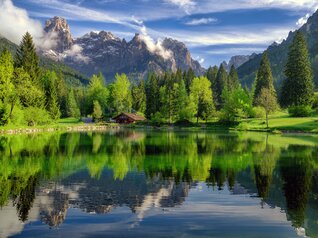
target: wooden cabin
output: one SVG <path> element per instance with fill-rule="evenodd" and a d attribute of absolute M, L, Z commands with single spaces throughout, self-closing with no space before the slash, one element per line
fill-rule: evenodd
<path fill-rule="evenodd" d="M 112 119 L 116 121 L 116 123 L 121 124 L 130 124 L 140 121 L 144 121 L 147 119 L 142 116 L 137 115 L 132 113 L 122 113 Z"/>

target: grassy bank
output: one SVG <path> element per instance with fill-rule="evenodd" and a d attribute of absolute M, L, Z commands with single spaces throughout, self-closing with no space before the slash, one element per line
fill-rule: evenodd
<path fill-rule="evenodd" d="M 247 119 L 242 121 L 239 125 L 234 128 L 238 130 L 257 131 L 271 131 L 294 132 L 301 132 L 318 133 L 318 116 L 314 117 L 298 118 L 292 118 L 285 115 L 280 116 L 274 116 L 270 118 L 269 123 L 269 129 L 266 128 L 266 124 L 264 119 Z"/>
<path fill-rule="evenodd" d="M 176 130 L 186 130 L 193 131 L 197 130 L 224 131 L 229 130 L 248 131 L 271 132 L 290 132 L 313 133 L 318 133 L 318 116 L 302 118 L 294 118 L 290 117 L 285 113 L 279 113 L 271 117 L 269 121 L 269 128 L 266 127 L 265 119 L 244 119 L 234 126 L 221 125 L 216 119 L 207 123 L 200 121 L 198 124 L 194 122 L 187 124 L 181 125 L 161 124 L 159 127 L 149 122 L 144 122 L 139 124 L 125 125 L 119 125 L 115 123 L 93 124 L 95 123 L 85 123 L 75 118 L 69 118 L 61 119 L 56 122 L 49 125 L 37 126 L 32 127 L 24 126 L 10 126 L 0 127 L 0 134 L 17 134 L 39 132 L 66 131 L 85 131 L 104 130 L 108 128 L 119 128 L 117 127 L 137 128 L 146 129 L 144 128 L 167 130 L 171 129 Z"/>

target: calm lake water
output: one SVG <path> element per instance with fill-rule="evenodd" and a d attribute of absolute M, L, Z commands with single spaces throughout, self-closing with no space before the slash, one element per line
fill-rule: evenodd
<path fill-rule="evenodd" d="M 270 135 L 258 133 L 168 132 L 128 130 L 118 130 L 101 133 L 69 133 L 9 136 L 0 137 L 0 237 L 188 237 L 318 237 L 318 137 L 311 135 Z"/>

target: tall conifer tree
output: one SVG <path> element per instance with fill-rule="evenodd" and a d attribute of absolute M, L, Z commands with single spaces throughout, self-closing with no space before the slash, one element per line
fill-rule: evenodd
<path fill-rule="evenodd" d="M 24 71 L 30 75 L 31 80 L 35 83 L 39 83 L 40 70 L 39 63 L 39 59 L 37 55 L 35 46 L 33 42 L 33 39 L 30 33 L 27 32 L 23 37 L 19 47 L 17 51 L 15 62 L 15 66 L 19 68 L 23 67 Z"/>
<path fill-rule="evenodd" d="M 276 94 L 275 89 L 273 83 L 273 79 L 272 72 L 270 64 L 268 57 L 268 53 L 266 52 L 263 53 L 259 68 L 257 73 L 256 80 L 254 95 L 254 105 L 257 105 L 257 99 L 260 97 L 262 89 L 266 88 Z"/>
<path fill-rule="evenodd" d="M 281 102 L 282 106 L 286 107 L 291 106 L 311 106 L 313 101 L 314 93 L 314 87 L 313 76 L 311 66 L 309 59 L 307 45 L 306 40 L 303 34 L 299 31 L 297 31 L 292 44 L 291 44 L 288 55 L 288 60 L 285 68 L 285 72 L 286 78 L 283 82 L 281 98 Z"/>

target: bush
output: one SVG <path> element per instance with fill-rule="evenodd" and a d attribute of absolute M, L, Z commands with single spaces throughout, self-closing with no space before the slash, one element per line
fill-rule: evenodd
<path fill-rule="evenodd" d="M 251 113 L 250 117 L 253 118 L 265 118 L 266 115 L 265 110 L 263 107 L 253 107 L 252 111 L 251 109 Z"/>
<path fill-rule="evenodd" d="M 25 123 L 29 126 L 44 125 L 48 124 L 52 122 L 52 120 L 48 112 L 44 109 L 32 107 L 29 107 L 24 110 L 24 117 Z"/>
<path fill-rule="evenodd" d="M 290 115 L 290 116 L 295 117 L 307 117 L 312 115 L 313 113 L 313 109 L 309 106 L 291 106 L 293 107 L 289 107 L 288 111 Z"/>
<path fill-rule="evenodd" d="M 314 109 L 318 110 L 318 93 L 316 93 L 314 99 L 313 105 L 313 109 Z"/>
<path fill-rule="evenodd" d="M 154 125 L 159 126 L 164 123 L 162 116 L 160 112 L 156 112 L 153 116 L 152 114 L 151 121 Z"/>
<path fill-rule="evenodd" d="M 24 113 L 24 112 L 19 105 L 16 105 L 13 110 L 12 115 L 10 119 L 10 124 L 15 125 L 21 125 L 25 124 Z"/>

